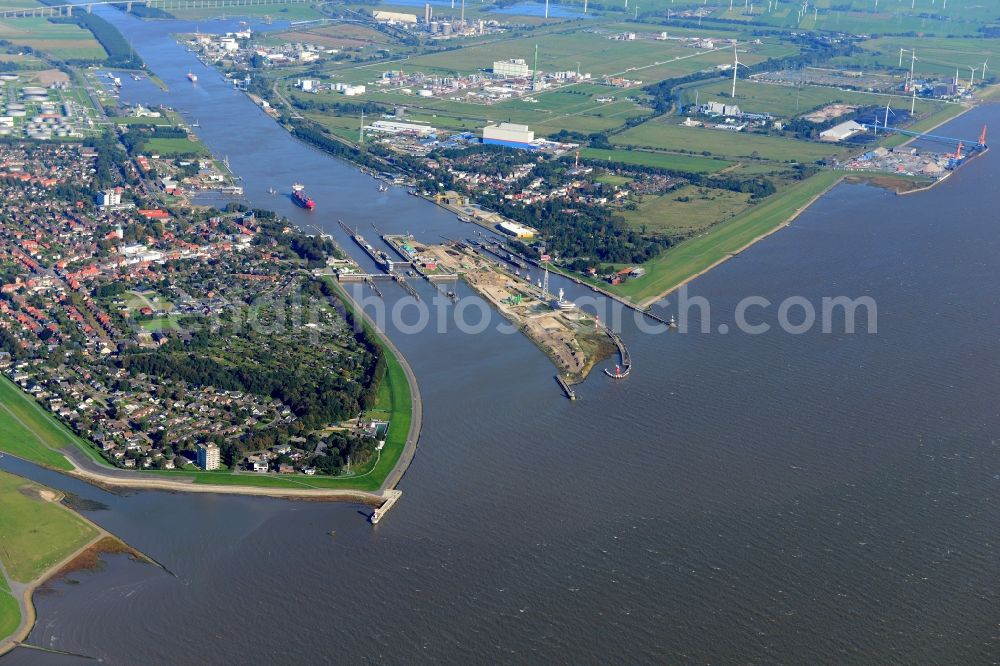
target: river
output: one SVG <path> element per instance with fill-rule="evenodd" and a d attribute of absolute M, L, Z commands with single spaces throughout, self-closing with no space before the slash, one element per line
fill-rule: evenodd
<path fill-rule="evenodd" d="M 359 506 L 151 492 L 115 495 L 5 457 L 0 466 L 108 505 L 86 515 L 166 566 L 166 571 L 113 556 L 102 571 L 76 574 L 36 598 L 40 617 L 29 642 L 119 663 L 776 663 L 983 663 L 1000 654 L 996 630 L 1000 472 L 997 395 L 1000 389 L 999 194 L 993 186 L 1000 156 L 993 150 L 929 192 L 902 198 L 863 184 L 837 186 L 791 225 L 692 283 L 691 292 L 711 301 L 713 333 L 645 334 L 628 318 L 620 325 L 635 366 L 631 377 L 616 384 L 597 372 L 581 386 L 575 404 L 560 395 L 550 362 L 526 338 L 494 331 L 388 332 L 412 365 L 424 400 L 424 425 L 416 457 L 400 484 L 404 498 L 377 528 L 365 523 Z M 364 228 L 412 232 L 426 241 L 471 234 L 453 216 L 396 188 L 380 195 L 373 180 L 293 139 L 168 36 L 195 26 L 144 22 L 105 10 L 171 91 L 125 80 L 123 98 L 169 104 L 200 121 L 199 134 L 213 151 L 228 157 L 253 203 L 329 231 L 354 252 L 335 219 Z M 878 304 L 878 334 L 719 334 L 740 299 L 752 294 L 777 303 L 788 297 L 871 296 Z M 971 136 L 998 111 L 983 106 L 938 131 Z M 267 188 L 286 190 L 294 180 L 304 183 L 319 205 L 310 215 Z M 77 661 L 22 649 L 0 659 L 2 665 Z M 582 297 L 579 286 L 555 279 L 573 297 Z M 200 76 L 196 87 L 184 79 L 189 68 Z"/>

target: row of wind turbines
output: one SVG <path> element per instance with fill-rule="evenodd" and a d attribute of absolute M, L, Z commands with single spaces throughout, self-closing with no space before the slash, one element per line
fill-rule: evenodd
<path fill-rule="evenodd" d="M 907 87 L 911 86 L 914 79 L 914 74 L 915 62 L 919 60 L 915 54 L 915 49 L 910 49 L 900 48 L 898 67 L 902 68 L 903 64 L 903 57 L 904 53 L 909 53 L 911 63 L 908 78 Z M 988 63 L 989 59 L 988 56 L 981 66 L 969 65 L 967 66 L 970 72 L 969 86 L 970 88 L 974 85 L 976 72 L 981 71 L 980 81 L 985 81 L 988 68 Z M 961 69 L 961 65 L 956 65 L 956 71 L 954 79 L 954 84 L 957 88 L 960 83 L 959 74 Z"/>

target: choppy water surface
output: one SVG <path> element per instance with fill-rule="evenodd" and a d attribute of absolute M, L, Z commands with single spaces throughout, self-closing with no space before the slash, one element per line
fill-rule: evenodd
<path fill-rule="evenodd" d="M 995 545 L 1000 486 L 997 393 L 1000 388 L 1000 294 L 997 153 L 993 151 L 929 193 L 901 198 L 866 186 L 839 186 L 788 228 L 693 283 L 692 292 L 710 299 L 714 331 L 745 295 L 761 295 L 776 303 L 790 296 L 872 296 L 878 303 L 878 334 L 642 334 L 627 320 L 622 327 L 636 366 L 630 379 L 615 385 L 597 374 L 580 387 L 576 404 L 560 396 L 547 359 L 525 338 L 494 333 L 391 334 L 414 368 L 424 400 L 424 427 L 417 456 L 400 485 L 406 497 L 377 529 L 365 524 L 357 506 L 147 492 L 118 497 L 6 458 L 0 465 L 109 505 L 88 515 L 162 563 L 171 573 L 115 557 L 101 573 L 82 573 L 37 599 L 40 619 L 30 641 L 119 663 L 588 662 L 980 663 L 996 658 L 999 567 Z M 167 36 L 173 28 L 108 13 L 170 88 L 169 94 L 125 80 L 125 98 L 170 104 L 199 119 L 205 143 L 229 159 L 254 203 L 332 232 L 353 252 L 335 219 L 364 228 L 411 232 L 428 241 L 472 233 L 452 216 L 397 189 L 380 194 L 373 180 L 295 141 Z M 266 190 L 286 188 L 302 181 L 320 205 L 311 215 Z M 997 112 L 983 107 L 940 131 L 972 136 Z M 20 650 L 0 663 L 46 663 L 61 659 Z M 196 87 L 183 78 L 190 68 L 200 76 Z M 562 283 L 575 298 L 580 287 Z"/>

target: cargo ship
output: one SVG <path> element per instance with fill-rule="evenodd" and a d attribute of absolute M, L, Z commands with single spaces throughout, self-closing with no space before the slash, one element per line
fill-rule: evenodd
<path fill-rule="evenodd" d="M 196 83 L 198 79 L 197 75 L 196 75 L 189 71 L 187 74 L 187 78 L 193 83 Z"/>
<path fill-rule="evenodd" d="M 315 208 L 315 201 L 307 195 L 304 190 L 304 186 L 300 184 L 294 184 L 292 187 L 293 191 L 292 196 L 293 201 L 300 206 L 306 209 L 311 210 Z"/>

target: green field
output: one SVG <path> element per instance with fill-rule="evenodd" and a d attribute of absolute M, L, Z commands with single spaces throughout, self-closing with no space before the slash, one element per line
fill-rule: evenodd
<path fill-rule="evenodd" d="M 299 21 L 319 19 L 325 17 L 310 4 L 300 3 L 286 5 L 275 3 L 274 4 L 224 7 L 211 7 L 171 8 L 167 11 L 178 19 L 187 20 L 196 20 L 219 17 L 235 18 L 239 17 L 270 18 L 276 21 Z"/>
<path fill-rule="evenodd" d="M 184 155 L 209 156 L 209 151 L 202 143 L 185 138 L 152 138 L 144 143 L 142 150 L 147 153 L 163 157 L 186 156 Z"/>
<path fill-rule="evenodd" d="M 726 190 L 688 185 L 659 196 L 644 196 L 635 211 L 623 211 L 622 215 L 631 226 L 654 233 L 665 233 L 672 236 L 693 234 L 717 223 L 731 218 L 747 208 L 750 195 Z"/>
<path fill-rule="evenodd" d="M 765 200 L 729 221 L 715 228 L 712 232 L 684 242 L 645 264 L 647 272 L 642 278 L 628 281 L 620 285 L 607 287 L 611 291 L 641 303 L 656 300 L 658 296 L 742 248 L 756 238 L 780 226 L 797 211 L 840 180 L 842 174 L 829 171 L 824 171 Z"/>
<path fill-rule="evenodd" d="M 620 127 L 630 118 L 648 113 L 648 108 L 623 98 L 629 93 L 593 85 L 585 85 L 539 93 L 531 96 L 537 103 L 520 100 L 508 100 L 489 105 L 455 100 L 450 98 L 423 98 L 396 91 L 385 91 L 373 88 L 358 98 L 388 105 L 406 105 L 408 120 L 428 123 L 437 128 L 453 131 L 479 131 L 489 122 L 511 122 L 527 124 L 540 136 L 552 135 L 563 129 L 587 133 L 604 131 Z M 357 115 L 339 116 L 327 113 L 307 112 L 308 116 L 344 138 L 356 141 L 360 119 Z M 283 91 L 285 97 L 327 103 L 344 101 L 343 96 L 332 92 L 317 95 L 297 93 L 291 86 L 291 81 L 285 81 Z M 604 95 L 615 95 L 617 101 L 606 103 L 598 102 L 593 99 Z"/>
<path fill-rule="evenodd" d="M 697 96 L 700 104 L 712 101 L 738 105 L 742 111 L 753 113 L 769 113 L 777 117 L 788 118 L 803 114 L 833 103 L 842 103 L 860 106 L 885 106 L 888 101 L 898 108 L 910 106 L 910 99 L 895 95 L 842 90 L 829 87 L 808 85 L 800 86 L 787 86 L 748 80 L 742 80 L 737 83 L 735 103 L 731 97 L 731 81 L 714 81 L 684 87 L 684 104 L 693 104 Z M 945 106 L 944 102 L 917 99 L 915 114 L 922 115 L 934 112 Z"/>
<path fill-rule="evenodd" d="M 17 456 L 45 466 L 63 470 L 69 470 L 73 467 L 58 450 L 72 443 L 76 438 L 66 428 L 5 377 L 0 379 L 0 449 Z"/>
<path fill-rule="evenodd" d="M 176 319 L 171 317 L 160 317 L 154 319 L 143 321 L 140 325 L 144 330 L 151 331 L 160 331 L 169 330 L 176 331 L 181 329 Z"/>
<path fill-rule="evenodd" d="M 19 18 L 0 21 L 0 38 L 19 46 L 26 46 L 49 54 L 60 59 L 103 59 L 108 55 L 90 32 L 76 24 L 62 24 L 52 23 L 44 18 Z"/>
<path fill-rule="evenodd" d="M 755 158 L 783 162 L 812 163 L 843 151 L 843 147 L 835 144 L 806 141 L 778 136 L 770 136 L 697 127 L 681 126 L 675 116 L 651 120 L 612 137 L 612 144 L 623 146 L 636 146 L 670 150 L 682 150 L 697 153 L 707 153 L 729 158 Z"/>
<path fill-rule="evenodd" d="M 28 583 L 36 579 L 47 570 L 97 536 L 97 529 L 57 502 L 47 500 L 38 495 L 43 487 L 6 472 L 0 472 L 0 556 L 9 577 L 16 582 Z"/>
<path fill-rule="evenodd" d="M 720 159 L 715 159 L 698 156 L 673 154 L 653 152 L 646 150 L 626 150 L 622 149 L 610 150 L 591 148 L 581 148 L 580 157 L 585 159 L 615 162 L 631 165 L 647 166 L 693 173 L 713 173 L 733 165 L 733 162 Z"/>
<path fill-rule="evenodd" d="M 18 602 L 13 596 L 7 583 L 3 576 L 0 576 L 0 643 L 17 629 L 20 624 L 20 610 Z"/>

